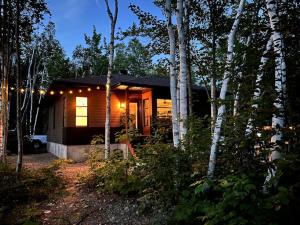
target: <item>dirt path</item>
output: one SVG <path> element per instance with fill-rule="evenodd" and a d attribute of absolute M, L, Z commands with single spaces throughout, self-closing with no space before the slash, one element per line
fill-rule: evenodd
<path fill-rule="evenodd" d="M 157 212 L 146 212 L 140 213 L 140 207 L 137 200 L 134 198 L 124 198 L 116 195 L 104 194 L 100 194 L 95 190 L 86 190 L 80 182 L 79 177 L 88 172 L 88 167 L 83 163 L 76 163 L 72 164 L 64 162 L 58 172 L 60 176 L 62 176 L 66 183 L 66 190 L 64 194 L 57 199 L 45 202 L 39 205 L 40 217 L 40 223 L 44 225 L 111 225 L 116 224 L 114 225 L 149 224 L 155 218 L 157 217 Z M 25 155 L 24 160 L 24 167 L 31 169 L 37 169 L 49 165 L 52 161 L 58 159 L 50 153 L 44 153 L 46 154 Z M 9 159 L 11 162 L 15 161 L 15 157 L 10 155 Z"/>

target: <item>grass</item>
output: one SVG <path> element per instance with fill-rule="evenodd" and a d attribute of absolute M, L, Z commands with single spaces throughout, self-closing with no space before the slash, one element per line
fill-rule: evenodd
<path fill-rule="evenodd" d="M 5 224 L 10 225 L 21 224 L 25 225 L 32 224 L 38 224 L 38 217 L 42 214 L 39 206 L 43 201 L 51 199 L 61 195 L 64 188 L 64 183 L 61 177 L 57 173 L 61 163 L 55 162 L 46 167 L 35 170 L 24 169 L 18 178 L 15 170 L 12 166 L 0 164 L 0 224 Z"/>

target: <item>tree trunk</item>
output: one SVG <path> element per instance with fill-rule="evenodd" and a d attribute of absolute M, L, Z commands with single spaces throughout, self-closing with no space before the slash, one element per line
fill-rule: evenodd
<path fill-rule="evenodd" d="M 19 0 L 17 0 L 16 7 L 17 14 L 16 25 L 16 48 L 17 58 L 16 79 L 16 88 L 17 92 L 16 97 L 16 128 L 17 132 L 18 152 L 16 170 L 17 173 L 20 173 L 22 168 L 23 150 L 22 126 L 21 119 L 21 110 L 20 97 L 21 99 L 20 92 L 20 87 L 21 79 L 20 68 L 21 64 L 20 59 L 20 49 L 19 30 L 20 10 L 20 4 Z"/>
<path fill-rule="evenodd" d="M 272 127 L 276 132 L 276 134 L 272 136 L 271 141 L 274 145 L 274 149 L 273 150 L 272 155 L 278 155 L 279 144 L 282 140 L 282 129 L 285 125 L 284 117 L 285 111 L 284 105 L 284 101 L 286 98 L 286 66 L 284 56 L 284 50 L 283 37 L 279 29 L 279 18 L 277 14 L 277 2 L 272 0 L 266 0 L 267 9 L 270 21 L 272 31 L 273 45 L 275 56 L 275 89 L 277 96 L 273 104 L 278 113 L 273 113 L 272 122 Z"/>
<path fill-rule="evenodd" d="M 1 86 L 1 95 L 2 99 L 1 106 L 1 110 L 2 130 L 2 148 L 0 153 L 1 159 L 3 163 L 6 163 L 7 148 L 8 128 L 8 73 L 7 62 L 8 60 L 4 53 L 3 73 L 2 75 Z"/>
<path fill-rule="evenodd" d="M 270 162 L 281 158 L 280 149 L 281 151 L 281 144 L 283 135 L 282 130 L 285 126 L 285 119 L 284 121 L 285 111 L 284 100 L 287 100 L 286 93 L 286 67 L 284 55 L 284 49 L 283 36 L 280 31 L 279 26 L 279 17 L 277 14 L 277 2 L 273 0 L 266 0 L 266 5 L 272 31 L 273 47 L 275 55 L 275 86 L 276 98 L 273 104 L 277 112 L 274 113 L 272 117 L 272 129 L 276 132 L 271 138 L 271 143 L 273 144 L 272 151 L 269 158 Z M 274 165 L 275 169 L 271 168 L 268 169 L 268 175 L 265 180 L 263 188 L 266 193 L 266 184 L 270 182 L 272 178 L 276 175 L 276 166 Z"/>
<path fill-rule="evenodd" d="M 210 84 L 211 90 L 210 89 L 210 94 L 211 116 L 211 133 L 213 134 L 216 117 L 216 39 L 215 34 L 213 29 L 212 47 L 212 53 L 213 57 L 212 61 L 212 72 Z M 213 28 L 214 30 L 214 25 Z"/>
<path fill-rule="evenodd" d="M 272 47 L 273 39 L 272 41 L 272 36 L 271 36 L 268 41 L 265 49 L 261 58 L 257 77 L 255 83 L 255 88 L 253 96 L 252 112 L 248 120 L 247 126 L 245 131 L 246 137 L 250 137 L 253 131 L 253 121 L 256 114 L 256 109 L 257 111 L 258 106 L 257 102 L 261 95 L 261 83 L 263 76 L 263 70 L 269 58 L 268 58 L 267 54 L 271 51 Z"/>
<path fill-rule="evenodd" d="M 186 71 L 187 73 L 186 54 L 186 38 L 184 30 L 183 17 L 183 0 L 177 0 L 177 5 L 176 16 L 177 26 L 179 41 L 179 46 L 180 66 L 179 85 L 180 89 L 179 91 L 180 97 L 180 115 L 179 130 L 180 140 L 184 142 L 187 131 L 187 119 L 188 113 L 187 108 L 187 76 Z"/>
<path fill-rule="evenodd" d="M 110 19 L 111 23 L 110 43 L 109 48 L 109 63 L 107 76 L 106 89 L 106 110 L 105 131 L 105 159 L 108 159 L 110 155 L 110 123 L 111 103 L 111 80 L 113 67 L 114 53 L 114 47 L 115 31 L 115 27 L 117 19 L 118 13 L 118 0 L 115 0 L 115 11 L 113 16 L 109 6 L 108 0 L 105 0 L 108 15 Z"/>
<path fill-rule="evenodd" d="M 229 81 L 230 81 L 231 72 L 231 67 L 233 59 L 233 50 L 235 35 L 238 28 L 238 27 L 243 10 L 244 2 L 246 0 L 240 0 L 239 6 L 237 12 L 234 23 L 228 36 L 228 46 L 227 53 L 226 66 L 223 79 L 222 86 L 220 94 L 221 105 L 219 106 L 215 125 L 214 132 L 211 145 L 210 156 L 208 168 L 208 178 L 212 178 L 214 174 L 217 156 L 217 145 L 220 138 L 221 128 L 223 122 L 223 118 L 225 113 L 225 106 L 224 102 L 228 86 Z"/>
<path fill-rule="evenodd" d="M 170 64 L 169 68 L 170 70 L 170 91 L 172 103 L 172 123 L 173 139 L 173 143 L 174 147 L 178 147 L 179 143 L 179 131 L 178 122 L 177 101 L 177 95 L 176 91 L 177 87 L 176 70 L 176 59 L 175 61 L 176 53 L 176 44 L 175 35 L 172 24 L 171 9 L 171 0 L 166 0 L 165 10 L 167 23 L 168 34 L 169 38 L 170 52 L 170 58 L 169 56 Z"/>
<path fill-rule="evenodd" d="M 233 115 L 234 116 L 236 116 L 237 115 L 240 102 L 240 90 L 242 75 L 243 75 L 241 70 L 240 72 L 239 70 L 237 80 L 238 80 L 238 84 L 237 89 L 234 100 Z M 239 69 L 242 70 L 246 62 L 246 51 L 248 50 L 245 50 L 245 51 L 242 58 L 242 64 Z M 249 35 L 246 42 L 246 48 L 248 48 L 250 44 L 251 40 L 251 35 Z"/>

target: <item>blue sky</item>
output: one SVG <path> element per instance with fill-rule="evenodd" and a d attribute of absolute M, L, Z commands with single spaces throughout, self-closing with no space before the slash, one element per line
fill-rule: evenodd
<path fill-rule="evenodd" d="M 67 55 L 71 57 L 73 51 L 76 45 L 80 44 L 84 44 L 84 39 L 83 34 L 87 33 L 89 36 L 92 32 L 92 26 L 95 25 L 98 33 L 102 33 L 104 36 L 109 37 L 110 27 L 110 22 L 106 10 L 104 0 L 49 0 L 47 1 L 51 14 L 51 19 L 56 25 L 56 36 L 65 50 Z M 153 4 L 151 0 L 119 0 L 119 14 L 117 24 L 117 31 L 120 27 L 123 30 L 130 26 L 134 22 L 138 22 L 137 17 L 128 9 L 129 3 L 134 3 L 141 7 L 142 10 L 148 11 L 161 18 L 161 11 L 155 6 Z M 113 0 L 108 1 L 112 4 Z"/>

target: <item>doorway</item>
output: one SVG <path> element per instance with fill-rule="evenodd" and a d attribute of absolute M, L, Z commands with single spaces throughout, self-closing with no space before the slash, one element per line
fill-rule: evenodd
<path fill-rule="evenodd" d="M 130 128 L 137 129 L 138 129 L 138 103 L 136 102 L 130 102 L 129 105 L 129 124 Z"/>

